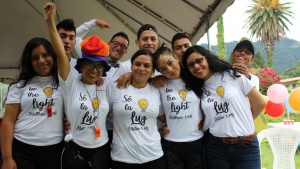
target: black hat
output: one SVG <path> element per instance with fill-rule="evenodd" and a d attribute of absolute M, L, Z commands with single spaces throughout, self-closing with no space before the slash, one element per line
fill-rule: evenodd
<path fill-rule="evenodd" d="M 254 57 L 254 50 L 255 52 L 253 44 L 248 40 L 243 40 L 239 42 L 235 47 L 233 51 L 234 51 L 239 48 L 243 47 L 247 47 L 249 50 L 253 55 Z"/>

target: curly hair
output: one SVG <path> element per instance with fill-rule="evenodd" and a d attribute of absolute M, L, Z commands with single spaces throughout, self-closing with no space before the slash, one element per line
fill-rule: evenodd
<path fill-rule="evenodd" d="M 222 79 L 224 75 L 224 71 L 228 72 L 231 77 L 234 78 L 241 77 L 237 73 L 236 69 L 232 68 L 232 67 L 229 63 L 218 58 L 219 57 L 213 54 L 213 53 L 199 45 L 195 45 L 187 49 L 183 56 L 182 60 L 182 64 L 184 69 L 182 77 L 186 85 L 186 88 L 189 89 L 193 90 L 198 97 L 202 97 L 203 90 L 204 80 L 196 77 L 191 74 L 187 65 L 187 60 L 189 56 L 193 53 L 198 53 L 204 56 L 208 63 L 209 68 L 211 72 L 215 73 L 219 73 L 222 74 Z"/>

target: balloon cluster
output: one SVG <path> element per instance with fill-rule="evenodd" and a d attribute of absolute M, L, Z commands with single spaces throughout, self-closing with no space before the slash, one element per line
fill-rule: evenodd
<path fill-rule="evenodd" d="M 269 116 L 273 117 L 277 117 L 281 116 L 284 112 L 285 108 L 290 112 L 295 113 L 300 113 L 300 88 L 297 88 L 292 91 L 290 96 L 286 87 L 280 84 L 273 84 L 268 88 L 267 93 L 268 100 L 266 105 L 265 110 Z"/>

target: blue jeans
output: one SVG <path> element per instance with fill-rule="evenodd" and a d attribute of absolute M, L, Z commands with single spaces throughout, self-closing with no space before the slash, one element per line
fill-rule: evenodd
<path fill-rule="evenodd" d="M 260 169 L 261 167 L 260 157 L 259 144 L 257 138 L 254 138 L 251 144 L 237 143 L 239 144 L 226 144 L 222 141 L 214 138 L 209 134 L 207 142 L 205 146 L 206 156 L 207 161 L 208 169 Z"/>

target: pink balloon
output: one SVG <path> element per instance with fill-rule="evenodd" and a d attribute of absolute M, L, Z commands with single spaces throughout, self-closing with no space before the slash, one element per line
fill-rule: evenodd
<path fill-rule="evenodd" d="M 270 101 L 277 104 L 282 103 L 285 101 L 288 96 L 288 92 L 287 88 L 283 85 L 279 84 L 274 84 L 270 86 L 267 91 L 267 95 Z"/>

